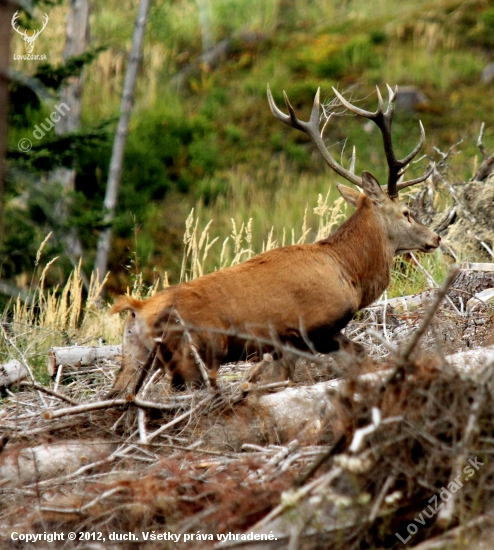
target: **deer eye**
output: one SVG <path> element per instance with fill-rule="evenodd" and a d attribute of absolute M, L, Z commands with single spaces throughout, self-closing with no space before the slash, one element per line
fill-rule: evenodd
<path fill-rule="evenodd" d="M 403 212 L 403 214 L 408 220 L 409 222 L 410 220 L 410 212 L 407 210 Z"/>

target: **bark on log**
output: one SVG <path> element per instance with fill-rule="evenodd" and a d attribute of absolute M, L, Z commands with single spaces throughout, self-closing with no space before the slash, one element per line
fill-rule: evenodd
<path fill-rule="evenodd" d="M 448 364 L 460 373 L 470 373 L 473 375 L 484 365 L 490 362 L 494 362 L 494 346 L 489 346 L 457 353 L 446 357 Z"/>
<path fill-rule="evenodd" d="M 47 370 L 51 377 L 55 376 L 59 365 L 69 366 L 75 368 L 92 365 L 99 360 L 112 360 L 122 356 L 122 345 L 113 345 L 111 346 L 100 346 L 96 347 L 86 346 L 54 347 L 49 350 L 47 360 Z"/>
<path fill-rule="evenodd" d="M 476 294 L 486 289 L 494 287 L 494 263 L 467 263 L 462 265 L 462 268 L 453 282 L 452 287 L 448 294 L 457 307 L 464 309 L 466 303 Z"/>
<path fill-rule="evenodd" d="M 16 382 L 20 381 L 27 378 L 28 374 L 27 370 L 24 365 L 17 360 L 14 359 L 4 364 L 0 365 L 0 388 L 8 387 Z"/>
<path fill-rule="evenodd" d="M 331 426 L 336 414 L 333 404 L 332 395 L 347 391 L 347 380 L 338 379 L 307 386 L 287 389 L 276 393 L 261 396 L 249 395 L 243 403 L 217 417 L 210 416 L 201 420 L 201 430 L 204 434 L 203 442 L 217 449 L 240 450 L 244 443 L 263 445 L 269 443 L 284 444 L 296 438 L 302 444 L 313 444 L 330 442 L 333 436 Z M 494 345 L 447 356 L 448 368 L 454 368 L 461 376 L 474 376 L 476 371 L 489 362 L 494 361 Z M 358 381 L 377 385 L 383 382 L 391 371 L 387 370 L 362 375 Z"/>
<path fill-rule="evenodd" d="M 43 444 L 32 447 L 21 448 L 14 446 L 0 456 L 0 485 L 7 484 L 26 484 L 71 473 L 83 466 L 100 460 L 110 455 L 115 448 L 114 444 L 97 440 L 84 441 L 78 440 L 53 444 Z"/>

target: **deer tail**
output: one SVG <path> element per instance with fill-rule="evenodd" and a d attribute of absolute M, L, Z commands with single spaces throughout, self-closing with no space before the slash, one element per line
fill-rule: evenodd
<path fill-rule="evenodd" d="M 124 311 L 129 310 L 135 313 L 140 310 L 144 302 L 127 295 L 122 295 L 118 297 L 110 310 L 111 315 Z"/>

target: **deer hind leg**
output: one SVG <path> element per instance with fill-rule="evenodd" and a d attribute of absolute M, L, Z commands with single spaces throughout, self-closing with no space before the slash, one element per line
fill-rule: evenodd
<path fill-rule="evenodd" d="M 137 329 L 137 318 L 129 316 L 127 323 L 125 324 L 123 337 L 122 366 L 116 377 L 114 384 L 111 390 L 107 393 L 106 398 L 113 398 L 125 393 L 130 393 L 141 369 L 145 363 L 149 353 L 149 351 L 140 340 Z"/>
<path fill-rule="evenodd" d="M 295 363 L 294 360 L 284 355 L 276 355 L 266 353 L 263 356 L 262 360 L 253 366 L 247 377 L 247 381 L 254 383 L 260 381 L 263 383 L 271 383 L 280 382 L 288 380 L 293 380 Z"/>
<path fill-rule="evenodd" d="M 181 338 L 173 338 L 172 340 L 168 340 L 162 350 L 162 360 L 168 369 L 171 376 L 171 384 L 174 389 L 182 391 L 189 387 L 199 388 L 204 386 L 207 377 L 212 387 L 216 387 L 216 382 L 217 372 L 221 363 L 220 359 L 216 354 L 207 352 L 207 350 L 201 350 L 199 346 L 186 342 Z M 200 368 L 199 362 L 201 362 L 203 368 Z"/>

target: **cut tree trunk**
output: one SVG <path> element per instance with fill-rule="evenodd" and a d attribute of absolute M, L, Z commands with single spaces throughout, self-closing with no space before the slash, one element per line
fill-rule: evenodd
<path fill-rule="evenodd" d="M 17 360 L 14 359 L 4 364 L 0 365 L 0 388 L 4 388 L 10 386 L 16 382 L 23 380 L 28 377 L 28 372 L 24 365 Z"/>
<path fill-rule="evenodd" d="M 302 444 L 313 444 L 330 442 L 334 436 L 333 426 L 336 419 L 333 396 L 350 391 L 347 379 L 337 379 L 326 382 L 321 382 L 313 385 L 287 389 L 276 393 L 259 396 L 250 395 L 241 403 L 218 417 L 211 416 L 202 419 L 200 432 L 204 433 L 203 440 L 206 444 L 218 449 L 232 449 L 240 450 L 244 443 L 259 444 L 284 444 L 296 438 Z M 459 374 L 474 376 L 481 367 L 494 360 L 494 346 L 454 354 L 447 357 L 448 368 L 454 368 Z M 373 373 L 365 374 L 359 377 L 356 385 L 366 384 L 377 385 L 385 380 L 390 371 L 386 370 Z"/>
<path fill-rule="evenodd" d="M 8 452 L 3 453 L 0 464 L 0 484 L 26 484 L 56 477 L 74 472 L 83 466 L 96 462 L 105 458 L 113 452 L 115 445 L 104 441 L 92 440 L 85 441 L 79 440 L 69 441 L 58 443 L 47 443 L 31 447 L 18 448 L 18 446 L 11 447 Z"/>
<path fill-rule="evenodd" d="M 448 294 L 457 307 L 464 310 L 467 303 L 474 295 L 486 289 L 494 287 L 494 263 L 465 263 L 456 277 Z"/>
<path fill-rule="evenodd" d="M 47 360 L 47 369 L 50 376 L 56 376 L 58 366 L 62 365 L 77 368 L 93 365 L 100 360 L 114 360 L 122 356 L 122 345 L 116 345 L 114 346 L 101 346 L 97 347 L 83 346 L 59 347 L 53 347 L 49 350 Z"/>

